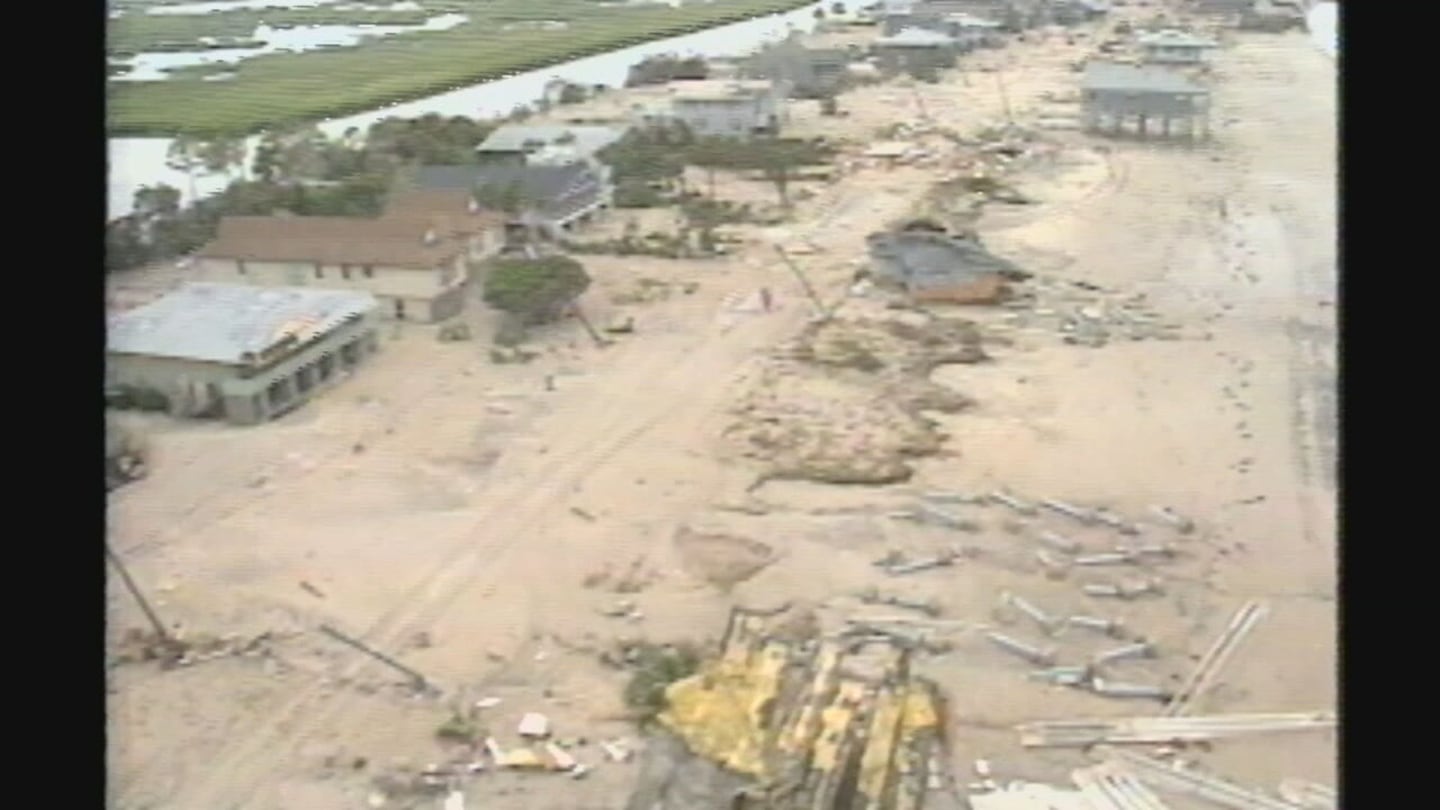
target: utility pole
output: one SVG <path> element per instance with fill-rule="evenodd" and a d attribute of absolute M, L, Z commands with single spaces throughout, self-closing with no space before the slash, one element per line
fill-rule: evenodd
<path fill-rule="evenodd" d="M 783 261 L 796 277 L 806 294 L 810 298 L 822 320 L 828 321 L 831 315 L 803 273 L 794 263 L 780 245 L 775 245 L 775 249 Z"/>
<path fill-rule="evenodd" d="M 327 625 L 320 625 L 319 629 L 327 635 L 371 657 L 408 676 L 412 681 L 417 691 L 435 694 L 440 691 L 434 686 L 420 673 L 400 663 L 392 658 L 345 634 Z"/>
<path fill-rule="evenodd" d="M 104 547 L 107 557 L 115 567 L 127 589 L 135 599 L 150 622 L 162 646 L 168 650 L 178 651 L 180 646 L 177 640 L 173 638 L 148 601 L 144 596 L 119 557 L 106 540 Z"/>
<path fill-rule="evenodd" d="M 594 342 L 597 348 L 605 348 L 610 344 L 607 340 L 597 332 L 593 326 L 583 313 L 578 303 L 571 306 L 571 311 L 581 323 Z"/>
<path fill-rule="evenodd" d="M 1013 127 L 1014 122 L 1002 73 L 998 69 L 995 74 L 998 87 L 1000 93 L 1005 117 L 1007 125 Z"/>

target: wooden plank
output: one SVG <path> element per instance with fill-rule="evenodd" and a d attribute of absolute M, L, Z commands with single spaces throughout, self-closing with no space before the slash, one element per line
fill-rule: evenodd
<path fill-rule="evenodd" d="M 1178 716 L 1189 711 L 1197 697 L 1208 690 L 1255 624 L 1269 612 L 1268 604 L 1252 600 L 1241 606 L 1226 628 L 1202 658 L 1183 685 L 1174 695 L 1163 711 L 1165 716 Z"/>
<path fill-rule="evenodd" d="M 1279 799 L 1219 778 L 1186 770 L 1176 769 L 1154 758 L 1118 749 L 1111 749 L 1103 752 L 1113 766 L 1130 772 L 1141 781 L 1159 790 L 1194 797 L 1231 810 L 1307 810 L 1303 806 Z"/>
<path fill-rule="evenodd" d="M 1333 728 L 1337 719 L 1332 711 L 1315 713 L 1226 715 L 1194 718 L 1129 718 L 1110 720 L 1052 721 L 1022 724 L 1016 728 L 1025 747 L 1069 746 L 1084 746 L 1108 743 L 1157 743 L 1199 741 L 1245 735 Z"/>

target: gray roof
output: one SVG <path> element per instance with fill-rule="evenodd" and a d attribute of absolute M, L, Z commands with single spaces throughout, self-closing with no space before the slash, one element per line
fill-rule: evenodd
<path fill-rule="evenodd" d="M 953 45 L 957 42 L 953 37 L 936 32 L 921 28 L 906 28 L 893 36 L 880 38 L 875 41 L 877 45 L 888 46 L 924 47 Z"/>
<path fill-rule="evenodd" d="M 903 283 L 910 288 L 925 288 L 966 282 L 990 275 L 998 275 L 1008 279 L 1021 280 L 1029 276 L 1013 263 L 990 253 L 976 241 L 929 232 L 913 231 L 909 232 L 871 234 L 868 240 L 869 252 L 877 276 L 890 281 Z"/>
<path fill-rule="evenodd" d="M 1155 67 L 1139 67 L 1126 64 L 1094 62 L 1087 65 L 1081 84 L 1085 90 L 1140 93 L 1152 92 L 1157 93 L 1200 94 L 1208 91 L 1178 73 Z"/>
<path fill-rule="evenodd" d="M 303 344 L 376 307 L 376 301 L 369 292 L 299 288 L 278 288 L 210 283 L 189 283 L 172 293 L 143 306 L 109 318 L 106 350 L 111 353 L 167 357 L 230 364 L 243 363 L 247 353 L 259 354 L 292 334 Z"/>
<path fill-rule="evenodd" d="M 504 186 L 518 184 L 525 198 L 536 203 L 536 210 L 549 217 L 560 219 L 594 202 L 602 188 L 602 181 L 595 171 L 582 162 L 560 165 L 471 165 L 425 166 L 418 169 L 414 176 L 415 185 L 421 188 L 437 189 L 441 188 L 472 189 L 489 185 Z"/>
<path fill-rule="evenodd" d="M 508 152 L 527 151 L 527 143 L 550 145 L 572 135 L 574 140 L 568 144 L 581 154 L 590 155 L 618 140 L 625 134 L 623 129 L 605 126 L 587 125 L 544 125 L 504 124 L 494 131 L 477 148 L 478 152 Z"/>

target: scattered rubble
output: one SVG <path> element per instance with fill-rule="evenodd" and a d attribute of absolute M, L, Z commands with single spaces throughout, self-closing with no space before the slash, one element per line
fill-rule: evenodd
<path fill-rule="evenodd" d="M 735 420 L 726 432 L 742 458 L 760 461 L 765 467 L 755 486 L 777 479 L 796 479 L 838 484 L 883 484 L 907 480 L 914 471 L 906 460 L 939 452 L 945 438 L 925 411 L 953 413 L 970 405 L 969 399 L 928 379 L 929 373 L 939 364 L 980 362 L 985 359 L 978 333 L 968 321 L 906 313 L 888 318 L 835 318 L 812 325 L 786 350 L 764 365 L 753 387 L 734 411 Z"/>
<path fill-rule="evenodd" d="M 774 550 L 768 545 L 752 539 L 724 533 L 698 531 L 682 524 L 674 531 L 673 542 L 679 554 L 682 566 L 692 576 L 725 592 L 751 578 L 774 562 L 776 558 Z"/>

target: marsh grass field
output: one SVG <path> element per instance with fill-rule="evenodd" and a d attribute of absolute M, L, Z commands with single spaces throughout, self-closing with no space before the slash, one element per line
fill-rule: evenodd
<path fill-rule="evenodd" d="M 415 24 L 442 14 L 466 14 L 467 21 L 449 30 L 407 32 L 364 41 L 355 47 L 324 48 L 298 53 L 269 53 L 228 66 L 236 75 L 224 81 L 204 81 L 205 71 L 177 71 L 164 81 L 110 81 L 106 95 L 111 136 L 238 135 L 325 118 L 340 117 L 625 47 L 811 5 L 814 0 L 722 0 L 678 6 L 620 6 L 585 0 L 548 0 L 543 4 L 518 0 L 424 0 L 421 11 L 314 7 L 230 10 L 198 15 L 147 15 L 133 11 L 108 23 L 110 56 L 181 47 L 184 42 L 202 50 L 201 38 L 250 37 L 261 22 L 268 26 Z M 564 28 L 522 28 L 517 22 L 562 21 Z"/>

